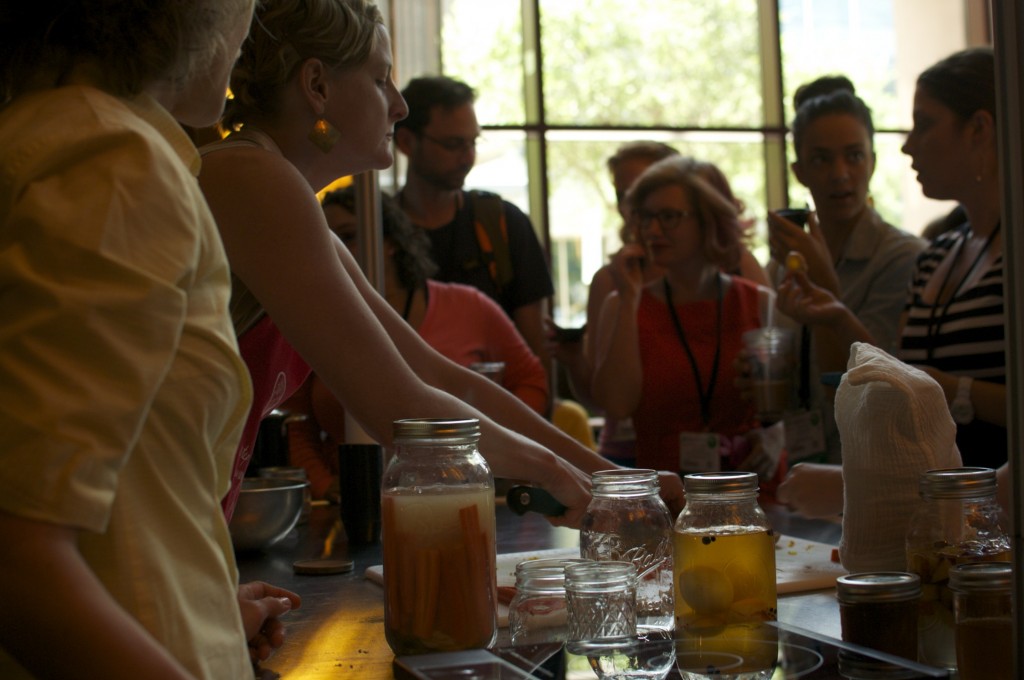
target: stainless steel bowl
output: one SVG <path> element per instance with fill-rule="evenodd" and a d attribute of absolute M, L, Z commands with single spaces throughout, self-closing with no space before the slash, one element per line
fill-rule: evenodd
<path fill-rule="evenodd" d="M 289 479 L 265 478 L 245 478 L 239 500 L 229 526 L 233 544 L 236 551 L 256 550 L 269 547 L 283 539 L 296 524 L 302 511 L 304 494 L 308 482 Z"/>

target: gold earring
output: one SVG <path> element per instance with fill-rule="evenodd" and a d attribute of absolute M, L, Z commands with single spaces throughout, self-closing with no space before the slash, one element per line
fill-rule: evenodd
<path fill-rule="evenodd" d="M 319 118 L 314 124 L 307 138 L 319 149 L 326 154 L 334 147 L 341 135 L 339 131 L 325 119 Z"/>

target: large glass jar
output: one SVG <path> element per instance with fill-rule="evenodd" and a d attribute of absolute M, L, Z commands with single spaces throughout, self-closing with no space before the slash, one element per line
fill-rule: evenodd
<path fill-rule="evenodd" d="M 1010 562 L 983 562 L 955 566 L 950 571 L 950 588 L 954 594 L 956 652 L 959 680 L 1010 680 L 1013 673 L 1013 655 L 1012 566 Z"/>
<path fill-rule="evenodd" d="M 496 637 L 495 514 L 494 484 L 492 474 L 477 448 L 480 433 L 478 420 L 424 420 L 399 420 L 394 423 L 394 454 L 384 471 L 382 487 L 382 539 L 385 597 L 385 634 L 391 649 L 398 655 L 481 648 L 491 645 Z"/>
<path fill-rule="evenodd" d="M 672 520 L 670 512 L 660 497 L 657 471 L 642 469 L 615 469 L 595 472 L 592 476 L 592 499 L 582 520 L 580 536 L 580 553 L 583 558 L 599 561 L 628 561 L 636 565 L 638 576 L 637 605 L 637 623 L 640 634 L 668 633 L 673 630 L 672 554 Z"/>
<path fill-rule="evenodd" d="M 996 475 L 993 469 L 964 467 L 924 472 L 918 485 L 922 502 L 911 518 L 906 541 L 908 570 L 921 578 L 922 592 L 919 616 L 919 660 L 932 665 L 951 669 L 956 667 L 953 597 L 948 587 L 950 569 L 955 565 L 987 561 L 1010 561 L 1010 543 L 1006 530 L 1008 523 L 996 499 Z"/>
<path fill-rule="evenodd" d="M 676 637 L 680 640 L 679 650 L 687 655 L 710 659 L 716 654 L 743 658 L 742 666 L 729 671 L 737 678 L 770 678 L 777 658 L 777 632 L 765 622 L 777 620 L 777 601 L 774 533 L 758 501 L 758 477 L 753 472 L 709 472 L 688 474 L 684 479 L 686 505 L 676 522 L 674 532 L 675 598 Z"/>

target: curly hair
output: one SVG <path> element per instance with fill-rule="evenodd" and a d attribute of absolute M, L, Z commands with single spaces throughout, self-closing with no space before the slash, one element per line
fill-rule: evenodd
<path fill-rule="evenodd" d="M 670 156 L 649 166 L 632 186 L 627 195 L 627 201 L 633 206 L 639 206 L 653 193 L 667 186 L 679 186 L 685 190 L 693 205 L 701 231 L 705 257 L 724 271 L 733 271 L 738 267 L 742 249 L 743 228 L 739 219 L 739 211 L 736 204 L 721 193 L 708 177 L 708 163 L 684 156 Z"/>
<path fill-rule="evenodd" d="M 224 36 L 231 20 L 252 7 L 253 0 L 66 0 L 62 2 L 5 2 L 0 10 L 0 45 L 4 46 L 0 59 L 0 106 L 29 89 L 41 86 L 57 87 L 64 84 L 75 68 L 82 64 L 92 64 L 98 86 L 118 96 L 134 96 L 153 83 L 163 81 L 181 85 L 202 72 L 217 53 L 225 48 Z"/>
<path fill-rule="evenodd" d="M 272 117 L 279 112 L 282 91 L 306 59 L 320 59 L 328 68 L 337 69 L 356 67 L 366 62 L 378 45 L 383 19 L 380 9 L 367 0 L 261 0 L 255 14 L 250 34 L 232 73 L 230 83 L 232 97 L 227 104 L 222 124 L 225 129 L 234 129 L 254 117 Z"/>
<path fill-rule="evenodd" d="M 438 268 L 431 255 L 431 244 L 428 236 L 422 229 L 414 225 L 392 196 L 381 192 L 381 202 L 383 238 L 391 242 L 395 250 L 393 258 L 399 280 L 405 289 L 412 290 L 424 287 L 427 280 L 437 272 Z M 323 196 L 322 205 L 337 205 L 352 214 L 356 214 L 355 197 L 355 190 L 353 186 L 343 188 L 328 192 Z"/>

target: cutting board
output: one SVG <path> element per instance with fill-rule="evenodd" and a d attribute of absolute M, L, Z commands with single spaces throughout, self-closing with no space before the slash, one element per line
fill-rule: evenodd
<path fill-rule="evenodd" d="M 776 569 L 777 591 L 780 595 L 835 587 L 835 579 L 848 572 L 838 563 L 831 560 L 835 547 L 827 544 L 790 537 L 783 535 L 776 545 Z M 498 554 L 496 560 L 497 586 L 515 586 L 515 566 L 522 561 L 532 559 L 572 558 L 579 557 L 578 547 L 524 552 Z M 379 584 L 383 583 L 383 565 L 367 567 L 365 574 L 366 578 Z M 507 626 L 508 608 L 503 604 L 499 604 L 498 611 L 499 626 Z"/>

